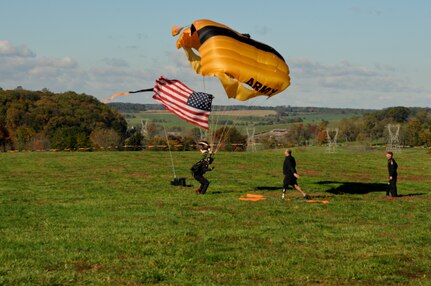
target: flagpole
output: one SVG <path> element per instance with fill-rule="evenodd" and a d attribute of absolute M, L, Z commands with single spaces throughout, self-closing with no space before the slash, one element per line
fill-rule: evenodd
<path fill-rule="evenodd" d="M 173 158 L 170 146 L 168 137 L 164 121 L 163 124 L 166 140 L 168 146 L 171 162 L 174 178 L 176 178 L 176 174 L 175 169 Z"/>

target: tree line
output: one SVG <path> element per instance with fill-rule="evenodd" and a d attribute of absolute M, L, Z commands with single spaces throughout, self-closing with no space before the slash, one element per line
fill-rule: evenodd
<path fill-rule="evenodd" d="M 123 114 L 164 108 L 158 104 L 146 104 L 116 103 L 104 104 L 92 96 L 73 92 L 53 93 L 46 89 L 39 91 L 31 91 L 18 88 L 14 90 L 0 90 L 0 147 L 3 151 L 10 150 L 48 150 L 52 149 L 67 150 L 114 148 L 118 146 L 130 146 L 139 150 L 145 147 L 152 147 L 163 150 L 168 143 L 181 151 L 195 149 L 195 142 L 200 139 L 201 134 L 198 128 L 192 128 L 188 130 L 172 127 L 168 132 L 155 122 L 148 124 L 145 137 L 141 131 L 141 126 L 128 126 Z M 271 135 L 257 137 L 257 142 L 269 147 L 289 145 L 325 144 L 327 139 L 327 129 L 331 127 L 339 128 L 338 142 L 361 142 L 367 144 L 385 144 L 388 140 L 388 124 L 399 125 L 399 143 L 405 146 L 431 146 L 431 108 L 392 107 L 381 110 L 373 110 L 282 106 L 270 107 L 242 106 L 238 105 L 229 109 L 273 109 L 278 114 L 272 118 L 265 118 L 279 123 L 286 123 L 286 131 L 282 137 L 275 137 Z M 231 126 L 216 131 L 216 140 L 222 140 L 225 150 L 241 149 L 246 149 L 247 137 L 241 130 Z M 307 125 L 291 115 L 302 112 L 339 113 L 345 112 L 358 114 L 350 118 L 345 118 L 335 122 L 323 121 Z"/>
<path fill-rule="evenodd" d="M 398 137 L 400 145 L 405 146 L 418 146 L 431 147 L 431 108 L 411 108 L 399 106 L 397 107 L 392 107 L 366 114 L 359 118 L 355 118 L 342 119 L 339 123 L 341 134 L 340 138 L 345 141 L 365 141 L 381 143 L 387 143 L 390 132 L 387 125 L 399 126 L 399 132 Z M 393 127 L 392 132 L 396 132 Z"/>
<path fill-rule="evenodd" d="M 0 90 L 0 147 L 2 151 L 11 150 L 71 150 L 118 149 L 139 150 L 146 146 L 162 151 L 169 144 L 178 150 L 191 150 L 196 148 L 196 143 L 200 137 L 200 132 L 198 128 L 194 128 L 188 132 L 184 132 L 179 128 L 169 128 L 167 137 L 161 126 L 155 123 L 149 125 L 145 136 L 141 133 L 141 128 L 129 127 L 123 115 L 108 105 L 102 103 L 94 97 L 86 94 L 78 94 L 72 91 L 61 93 L 53 93 L 46 89 L 39 91 L 29 91 L 20 87 L 13 90 Z M 224 142 L 239 142 L 244 145 L 247 139 L 235 128 L 224 127 L 216 132 L 216 140 L 223 136 Z M 141 106 L 130 104 L 120 104 L 135 111 L 147 110 Z M 151 109 L 163 109 L 162 105 L 154 105 Z"/>
<path fill-rule="evenodd" d="M 264 143 L 271 146 L 278 144 L 287 145 L 304 145 L 311 144 L 322 145 L 328 143 L 328 132 L 333 132 L 338 128 L 337 140 L 339 143 L 352 142 L 356 142 L 367 145 L 384 145 L 389 143 L 390 139 L 390 135 L 395 136 L 398 129 L 398 144 L 402 147 L 411 147 L 416 146 L 431 147 L 431 108 L 410 108 L 398 106 L 400 107 L 391 107 L 376 111 L 369 112 L 362 115 L 349 118 L 344 118 L 338 121 L 330 122 L 323 120 L 319 123 L 315 124 L 309 124 L 299 123 L 287 125 L 285 136 L 279 137 L 269 136 L 260 138 Z"/>

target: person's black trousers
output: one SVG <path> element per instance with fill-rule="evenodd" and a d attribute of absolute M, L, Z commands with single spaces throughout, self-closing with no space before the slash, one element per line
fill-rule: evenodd
<path fill-rule="evenodd" d="M 389 194 L 393 197 L 397 197 L 398 196 L 397 191 L 397 185 L 396 187 L 397 180 L 397 176 L 393 176 L 391 180 L 389 180 L 389 182 L 387 194 L 388 196 Z"/>
<path fill-rule="evenodd" d="M 199 194 L 205 194 L 210 183 L 204 176 L 195 176 L 194 178 L 201 183 L 200 190 Z"/>

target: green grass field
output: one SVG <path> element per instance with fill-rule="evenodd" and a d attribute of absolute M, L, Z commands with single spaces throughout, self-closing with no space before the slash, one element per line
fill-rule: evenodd
<path fill-rule="evenodd" d="M 325 147 L 293 148 L 302 188 L 316 200 L 329 200 L 328 204 L 304 202 L 298 193 L 290 190 L 286 200 L 281 200 L 283 149 L 250 153 L 217 153 L 214 170 L 206 176 L 212 182 L 206 195 L 193 194 L 198 184 L 190 177 L 189 168 L 201 156 L 196 152 L 173 152 L 177 176 L 186 178 L 190 188 L 169 185 L 173 175 L 169 152 L 102 152 L 74 153 L 62 152 L 0 153 L 0 285 L 431 285 L 431 154 L 422 149 L 403 150 L 395 155 L 399 168 L 399 198 L 389 199 L 385 197 L 387 170 L 384 150 L 365 151 L 360 148 L 340 149 L 334 154 L 325 154 Z M 255 202 L 238 200 L 246 194 L 262 194 L 267 200 Z"/>

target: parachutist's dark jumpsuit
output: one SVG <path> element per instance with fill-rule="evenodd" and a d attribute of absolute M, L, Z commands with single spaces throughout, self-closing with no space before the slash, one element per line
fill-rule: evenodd
<path fill-rule="evenodd" d="M 385 195 L 389 196 L 389 193 L 392 197 L 396 197 L 397 195 L 397 188 L 396 184 L 397 180 L 397 170 L 398 166 L 396 162 L 393 158 L 389 158 L 391 159 L 388 159 L 388 172 L 390 179 L 389 178 L 388 189 Z"/>
<path fill-rule="evenodd" d="M 193 175 L 194 179 L 201 183 L 201 184 L 200 188 L 195 192 L 201 194 L 205 194 L 210 183 L 203 175 L 208 171 L 209 171 L 213 170 L 209 167 L 209 163 L 207 159 L 203 159 L 197 163 L 197 165 L 196 169 L 192 168 Z"/>

